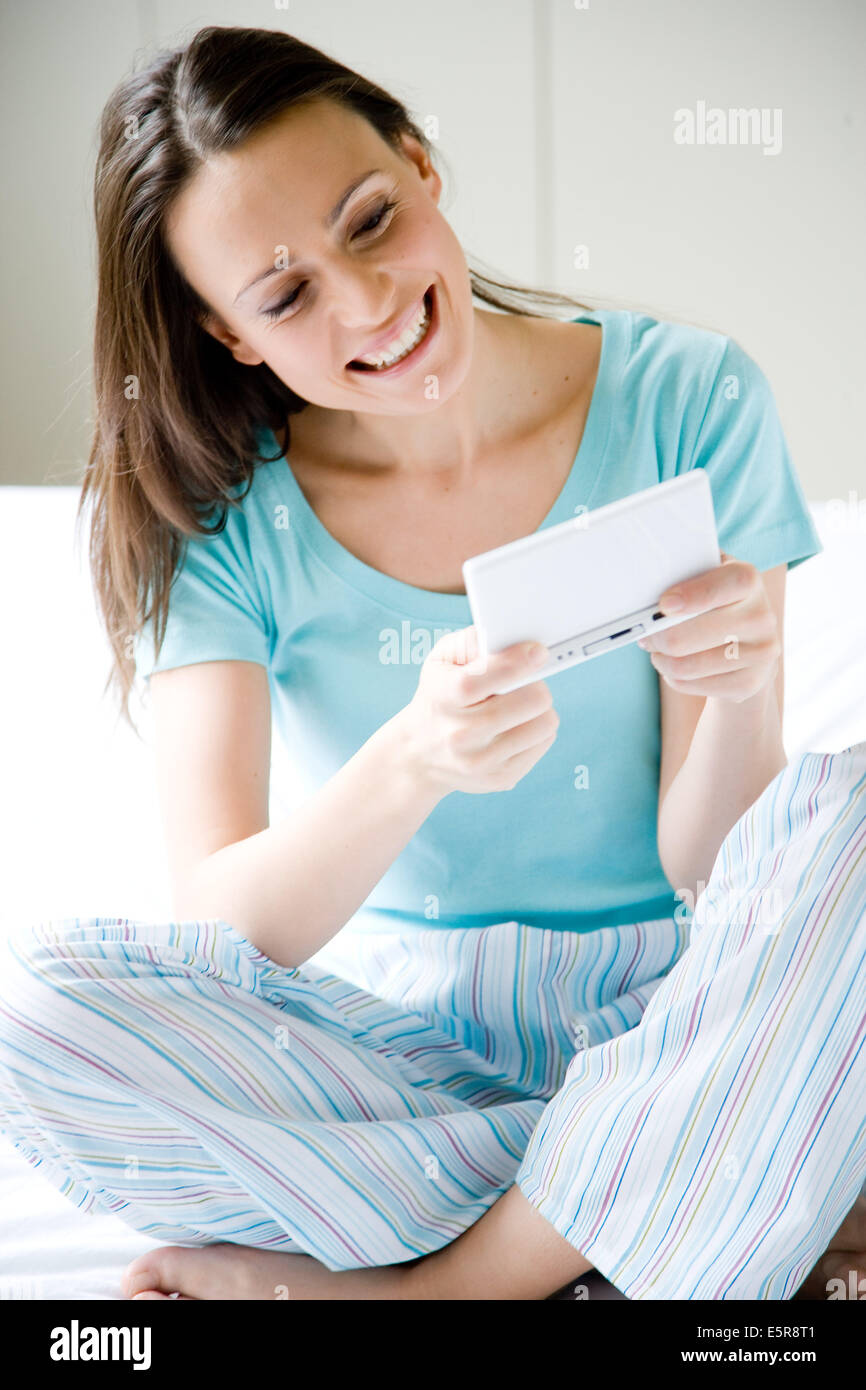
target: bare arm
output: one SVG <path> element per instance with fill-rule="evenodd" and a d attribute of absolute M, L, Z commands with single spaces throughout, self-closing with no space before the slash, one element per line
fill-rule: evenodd
<path fill-rule="evenodd" d="M 494 656 L 483 670 L 476 670 L 474 629 L 448 634 L 438 642 L 423 665 L 413 701 L 384 723 L 338 771 L 284 821 L 269 827 L 270 697 L 266 668 L 253 662 L 226 660 L 205 662 L 156 673 L 150 680 L 158 781 L 178 918 L 226 920 L 278 965 L 301 965 L 345 926 L 438 803 L 452 790 L 484 792 L 510 789 L 551 746 L 559 722 L 547 686 L 540 680 L 505 695 L 491 694 L 498 682 L 525 668 L 526 643 Z"/>
<path fill-rule="evenodd" d="M 251 662 L 219 661 L 178 668 L 152 675 L 150 685 L 156 744 L 157 772 L 173 884 L 175 909 L 179 919 L 219 918 L 232 924 L 277 964 L 294 967 L 323 946 L 350 918 L 445 793 L 411 774 L 401 743 L 401 724 L 397 718 L 385 723 L 325 785 L 284 821 L 268 827 L 271 703 L 265 668 Z"/>
<path fill-rule="evenodd" d="M 658 823 L 659 854 L 666 876 L 676 890 L 690 892 L 692 904 L 708 880 L 715 860 L 728 831 L 787 763 L 783 740 L 783 659 L 780 655 L 776 680 L 742 703 L 726 703 L 673 690 L 664 681 L 660 682 L 662 743 Z M 781 634 L 783 628 L 786 564 L 765 572 L 763 578 Z"/>

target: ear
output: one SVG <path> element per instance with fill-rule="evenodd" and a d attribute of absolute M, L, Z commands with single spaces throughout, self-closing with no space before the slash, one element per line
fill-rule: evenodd
<path fill-rule="evenodd" d="M 442 179 L 432 162 L 424 146 L 413 136 L 406 132 L 401 132 L 400 138 L 404 156 L 408 161 L 415 165 L 422 182 L 427 188 L 433 202 L 438 204 L 442 189 Z"/>
<path fill-rule="evenodd" d="M 218 341 L 223 344 L 237 361 L 243 364 L 252 366 L 261 364 L 264 359 L 228 328 L 220 318 L 211 312 L 199 319 L 200 326 Z"/>

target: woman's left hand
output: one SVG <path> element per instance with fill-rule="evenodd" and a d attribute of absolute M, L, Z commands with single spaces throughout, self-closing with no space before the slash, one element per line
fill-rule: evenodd
<path fill-rule="evenodd" d="M 694 608 L 696 616 L 641 639 L 638 644 L 652 654 L 652 663 L 661 678 L 675 691 L 740 703 L 756 694 L 774 680 L 782 652 L 782 635 L 759 570 L 722 552 L 722 565 L 667 589 L 657 605 L 668 614 Z M 675 609 L 669 601 L 677 594 L 682 599 L 681 607 Z"/>

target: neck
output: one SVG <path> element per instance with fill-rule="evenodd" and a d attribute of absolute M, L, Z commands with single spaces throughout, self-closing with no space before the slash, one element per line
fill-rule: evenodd
<path fill-rule="evenodd" d="M 340 411 L 310 406 L 296 418 L 302 423 L 298 442 L 313 442 L 330 456 L 366 472 L 397 475 L 450 475 L 456 481 L 470 476 L 478 460 L 508 436 L 512 415 L 518 416 L 522 397 L 517 385 L 524 373 L 525 318 L 474 309 L 472 353 L 469 370 L 459 388 L 442 402 L 424 401 L 424 409 L 396 414 L 367 411 Z"/>

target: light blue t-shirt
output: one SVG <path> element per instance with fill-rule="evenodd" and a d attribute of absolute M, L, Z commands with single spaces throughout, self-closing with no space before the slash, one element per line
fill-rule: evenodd
<path fill-rule="evenodd" d="M 579 931 L 671 916 L 680 905 L 658 859 L 656 831 L 660 758 L 660 682 L 647 653 L 633 644 L 550 677 L 549 686 L 561 722 L 553 746 L 513 789 L 494 794 L 449 793 L 432 812 L 352 918 L 352 929 L 487 925 L 513 919 L 540 926 Z M 422 661 L 442 632 L 467 627 L 473 621 L 466 596 L 425 590 L 392 578 L 359 560 L 330 534 L 310 508 L 285 458 L 257 463 L 251 488 L 217 536 L 191 539 L 171 591 L 168 629 L 157 665 L 148 623 L 137 640 L 138 675 L 203 661 L 240 658 L 268 668 L 275 736 L 283 739 L 310 792 L 332 776 L 380 726 L 413 698 Z M 698 466 L 709 474 L 721 549 L 764 570 L 786 562 L 790 568 L 823 550 L 787 449 L 771 390 L 758 365 L 729 337 L 624 310 L 597 310 L 578 317 L 602 326 L 601 358 L 582 440 L 567 481 L 539 530 Z M 259 433 L 259 451 L 272 457 L 279 450 L 271 430 Z"/>

